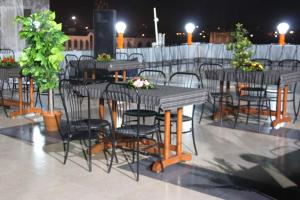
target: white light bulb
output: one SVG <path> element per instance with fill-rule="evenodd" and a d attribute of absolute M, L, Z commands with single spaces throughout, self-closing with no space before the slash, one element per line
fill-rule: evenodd
<path fill-rule="evenodd" d="M 195 25 L 192 23 L 187 23 L 185 26 L 186 32 L 189 33 L 193 33 L 193 32 L 195 29 Z"/>
<path fill-rule="evenodd" d="M 281 34 L 286 34 L 289 28 L 289 24 L 285 23 L 280 23 L 277 27 L 278 32 Z"/>
<path fill-rule="evenodd" d="M 117 22 L 115 26 L 117 33 L 122 33 L 122 35 L 125 31 L 127 26 L 126 25 L 124 22 L 120 21 L 121 22 Z"/>

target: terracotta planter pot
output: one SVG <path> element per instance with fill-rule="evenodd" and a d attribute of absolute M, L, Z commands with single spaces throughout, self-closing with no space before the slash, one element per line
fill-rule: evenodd
<path fill-rule="evenodd" d="M 44 111 L 42 114 L 43 116 L 44 122 L 47 132 L 56 132 L 58 131 L 58 127 L 60 124 L 62 114 L 63 113 L 59 111 L 55 111 L 52 113 L 48 111 Z"/>

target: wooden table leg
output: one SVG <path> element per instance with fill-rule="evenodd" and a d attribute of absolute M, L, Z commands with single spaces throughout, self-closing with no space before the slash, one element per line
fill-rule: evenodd
<path fill-rule="evenodd" d="M 127 74 L 126 70 L 123 70 L 123 81 L 125 82 L 127 78 Z"/>
<path fill-rule="evenodd" d="M 22 77 L 19 77 L 18 80 L 18 84 L 19 92 L 18 90 L 19 94 L 19 107 L 21 114 L 23 110 L 23 94 L 22 81 Z"/>
<path fill-rule="evenodd" d="M 99 100 L 99 118 L 103 120 L 104 119 L 105 111 L 104 100 L 105 99 L 101 98 Z"/>
<path fill-rule="evenodd" d="M 284 90 L 283 98 L 281 101 L 282 93 L 282 88 L 279 84 L 277 93 L 276 110 L 276 118 L 272 123 L 272 124 L 274 127 L 281 123 L 286 122 L 290 122 L 293 120 L 287 114 L 287 107 L 288 89 L 288 85 L 285 85 Z M 282 110 L 281 111 L 281 106 L 282 106 Z M 281 105 L 282 103 L 283 105 Z"/>
<path fill-rule="evenodd" d="M 176 164 L 184 161 L 188 161 L 192 159 L 191 154 L 182 151 L 182 112 L 183 112 L 182 108 L 178 108 L 177 113 L 178 120 L 177 123 L 177 137 L 176 146 L 172 145 L 171 144 L 170 138 L 171 126 L 170 118 L 171 116 L 171 112 L 169 111 L 165 111 L 165 129 L 164 140 L 163 161 L 162 161 L 164 168 L 168 166 Z M 160 161 L 156 161 L 152 166 L 152 171 L 159 173 L 162 170 Z M 175 151 L 176 151 L 176 155 L 170 155 L 170 150 Z"/>
<path fill-rule="evenodd" d="M 30 90 L 29 88 L 30 92 L 30 109 L 34 108 L 34 89 L 33 80 L 30 76 Z"/>
<path fill-rule="evenodd" d="M 118 82 L 118 73 L 119 75 L 118 71 L 116 71 L 114 77 L 115 75 L 115 82 Z"/>

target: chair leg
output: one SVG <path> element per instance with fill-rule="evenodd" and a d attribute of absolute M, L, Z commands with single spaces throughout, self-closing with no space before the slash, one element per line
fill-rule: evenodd
<path fill-rule="evenodd" d="M 137 174 L 136 181 L 139 181 L 139 138 L 137 138 L 137 146 L 136 144 L 137 148 Z"/>
<path fill-rule="evenodd" d="M 68 157 L 69 147 L 69 141 L 67 141 L 65 154 L 64 159 L 64 163 L 65 165 Z"/>
<path fill-rule="evenodd" d="M 79 141 L 81 145 L 82 151 L 86 161 L 88 161 L 88 159 L 83 145 L 82 140 L 79 140 Z"/>
<path fill-rule="evenodd" d="M 300 99 L 298 105 L 297 113 L 294 119 L 294 123 L 295 123 L 298 117 L 300 109 Z"/>
<path fill-rule="evenodd" d="M 199 121 L 199 125 L 201 123 L 204 111 L 204 108 L 205 104 L 202 104 L 201 107 L 201 112 Z"/>
<path fill-rule="evenodd" d="M 194 129 L 194 124 L 192 119 L 192 136 L 193 142 L 195 153 L 195 155 L 199 155 L 198 154 L 195 138 Z"/>
<path fill-rule="evenodd" d="M 272 118 L 271 107 L 271 102 L 269 101 L 267 101 L 268 108 L 267 109 L 269 110 L 269 114 L 272 130 L 274 127 L 272 122 Z"/>
<path fill-rule="evenodd" d="M 235 118 L 234 128 L 236 128 L 237 122 L 238 116 L 239 118 L 240 106 L 240 100 L 238 100 L 238 104 L 237 111 Z"/>
<path fill-rule="evenodd" d="M 117 159 L 116 152 L 115 140 L 114 133 L 113 134 L 112 129 L 110 125 L 109 124 L 110 137 L 112 145 L 112 152 L 110 164 L 108 169 L 108 173 L 110 173 L 112 166 L 114 158 L 115 156 Z"/>
<path fill-rule="evenodd" d="M 259 101 L 258 106 L 258 132 L 260 132 L 260 120 L 261 114 L 261 110 L 262 104 L 261 106 L 261 101 Z"/>
<path fill-rule="evenodd" d="M 91 150 L 91 145 L 92 147 L 91 143 L 91 139 L 89 139 L 88 152 L 88 158 L 89 172 L 93 171 L 92 170 L 92 165 Z"/>
<path fill-rule="evenodd" d="M 250 112 L 250 101 L 248 101 L 247 104 L 247 113 L 246 124 L 248 125 L 249 118 Z"/>

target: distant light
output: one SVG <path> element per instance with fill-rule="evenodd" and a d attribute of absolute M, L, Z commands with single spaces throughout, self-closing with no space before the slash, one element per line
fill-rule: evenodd
<path fill-rule="evenodd" d="M 142 37 L 145 37 L 145 34 L 141 34 Z"/>
<path fill-rule="evenodd" d="M 89 27 L 87 26 L 85 27 L 86 31 Z"/>
<path fill-rule="evenodd" d="M 187 33 L 193 33 L 193 32 L 195 29 L 195 25 L 192 23 L 188 23 L 185 25 L 185 29 Z"/>
<path fill-rule="evenodd" d="M 199 26 L 196 26 L 196 28 L 199 28 Z"/>
<path fill-rule="evenodd" d="M 78 18 L 76 16 L 72 16 L 71 18 L 72 20 L 76 20 Z"/>
<path fill-rule="evenodd" d="M 204 36 L 203 34 L 203 38 L 206 38 L 205 34 Z"/>
<path fill-rule="evenodd" d="M 182 35 L 185 35 L 185 33 L 182 33 Z"/>
<path fill-rule="evenodd" d="M 278 35 L 274 35 L 276 39 L 278 36 Z"/>
<path fill-rule="evenodd" d="M 216 28 L 219 30 L 222 28 L 218 27 Z"/>
<path fill-rule="evenodd" d="M 252 34 L 250 34 L 250 37 L 253 38 L 255 36 Z"/>
<path fill-rule="evenodd" d="M 277 27 L 278 32 L 281 34 L 286 34 L 289 28 L 291 28 L 288 26 L 290 25 L 284 22 L 282 23 L 280 23 Z"/>
<path fill-rule="evenodd" d="M 291 31 L 288 33 L 293 34 L 294 34 L 294 31 Z"/>
<path fill-rule="evenodd" d="M 206 32 L 204 31 L 203 29 L 202 33 Z"/>
<path fill-rule="evenodd" d="M 276 32 L 275 30 L 275 34 L 278 34 L 277 30 Z"/>
<path fill-rule="evenodd" d="M 118 22 L 117 22 L 115 26 L 117 33 L 122 33 L 123 34 L 125 32 L 126 28 L 127 27 L 125 23 L 121 21 L 120 21 Z"/>
<path fill-rule="evenodd" d="M 202 34 L 203 33 L 199 33 L 200 37 Z"/>

